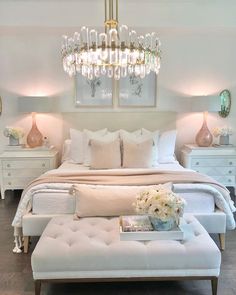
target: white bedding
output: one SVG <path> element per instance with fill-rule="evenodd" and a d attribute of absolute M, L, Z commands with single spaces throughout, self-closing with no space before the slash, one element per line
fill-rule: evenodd
<path fill-rule="evenodd" d="M 90 168 L 81 164 L 77 164 L 67 161 L 66 161 L 62 163 L 57 169 L 61 171 L 74 171 L 89 170 Z M 186 168 L 182 167 L 177 160 L 173 163 L 164 164 L 160 164 L 152 168 L 155 168 L 159 170 L 166 170 L 181 171 L 185 170 L 186 172 Z M 131 169 L 133 168 L 121 168 L 118 170 L 128 170 L 126 169 L 133 170 L 137 170 L 137 168 Z M 51 171 L 46 172 L 50 174 Z M 110 169 L 105 169 L 108 170 Z M 113 168 L 112 170 L 114 170 Z"/>
<path fill-rule="evenodd" d="M 15 236 L 21 236 L 22 220 L 24 215 L 33 210 L 34 213 L 43 216 L 43 214 L 50 214 L 52 209 L 53 213 L 71 213 L 74 204 L 68 195 L 68 193 L 71 187 L 71 182 L 65 183 L 59 181 L 59 182 L 47 182 L 36 185 L 27 190 L 27 191 L 21 199 L 14 218 L 12 224 L 15 228 Z M 173 185 L 174 192 L 178 193 L 188 200 L 188 205 L 185 212 L 200 213 L 206 212 L 207 213 L 214 214 L 215 206 L 226 214 L 226 219 L 227 229 L 235 229 L 235 222 L 233 214 L 236 210 L 228 192 L 223 188 L 217 185 L 205 183 L 186 183 L 177 183 Z M 77 175 L 83 175 L 83 173 L 87 173 L 87 175 L 106 174 L 110 176 L 123 175 L 144 175 L 149 172 L 150 169 L 110 169 L 112 170 L 106 169 L 106 172 L 100 170 L 96 171 L 80 171 L 86 169 L 89 169 L 79 165 L 65 163 L 59 169 L 59 172 L 63 172 L 64 175 L 78 171 Z M 152 173 L 160 173 L 160 171 L 171 170 L 174 172 L 188 170 L 180 166 L 177 162 L 173 164 L 160 164 L 156 167 L 151 169 Z M 54 176 L 57 169 L 46 172 L 46 174 Z"/>
<path fill-rule="evenodd" d="M 34 194 L 32 198 L 32 214 L 73 214 L 75 211 L 75 200 L 73 196 L 62 190 L 59 194 L 55 192 L 45 191 L 41 190 Z M 180 194 L 187 202 L 185 209 L 185 213 L 210 213 L 214 212 L 215 208 L 215 203 L 213 195 L 208 192 L 201 192 L 199 195 L 199 192 L 181 192 Z M 74 171 L 89 170 L 89 167 L 82 165 L 72 163 L 65 161 L 58 169 L 62 172 Z M 175 163 L 165 164 L 159 164 L 156 168 L 159 170 L 166 170 L 181 171 L 186 170 L 176 161 Z M 49 170 L 48 174 L 52 173 Z"/>

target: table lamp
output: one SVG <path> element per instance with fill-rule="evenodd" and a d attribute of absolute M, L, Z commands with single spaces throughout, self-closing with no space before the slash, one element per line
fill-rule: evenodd
<path fill-rule="evenodd" d="M 195 141 L 198 146 L 203 147 L 207 147 L 211 145 L 213 141 L 213 137 L 207 125 L 207 119 L 208 111 L 213 112 L 218 112 L 221 108 L 220 100 L 219 97 L 215 96 L 196 96 L 192 98 L 191 109 L 192 112 L 203 112 L 203 121 L 201 129 L 198 132 L 195 138 Z"/>
<path fill-rule="evenodd" d="M 48 113 L 52 112 L 52 102 L 51 98 L 47 97 L 38 97 L 28 96 L 26 97 L 19 97 L 18 100 L 18 108 L 19 112 L 24 113 L 31 113 L 32 115 L 32 127 L 28 135 L 27 136 L 27 145 L 32 148 L 40 146 L 42 146 L 43 142 L 43 136 L 39 129 L 38 129 L 36 121 L 36 113 Z"/>

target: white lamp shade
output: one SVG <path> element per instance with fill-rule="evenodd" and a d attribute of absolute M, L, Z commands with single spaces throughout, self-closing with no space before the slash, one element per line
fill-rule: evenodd
<path fill-rule="evenodd" d="M 195 96 L 191 98 L 190 112 L 202 112 L 206 111 L 211 112 L 217 112 L 221 110 L 221 101 L 219 96 Z"/>
<path fill-rule="evenodd" d="M 53 108 L 52 107 L 52 99 L 49 97 L 38 97 L 28 96 L 26 97 L 19 97 L 18 100 L 18 111 L 21 113 L 30 113 L 34 112 L 39 113 L 48 113 L 52 112 Z"/>

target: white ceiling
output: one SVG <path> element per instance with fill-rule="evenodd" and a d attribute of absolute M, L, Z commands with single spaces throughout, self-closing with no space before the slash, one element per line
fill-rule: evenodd
<path fill-rule="evenodd" d="M 224 28 L 236 28 L 236 19 L 235 15 L 236 7 L 236 0 L 144 0 L 119 0 L 119 21 L 132 27 L 147 28 L 215 28 L 219 27 Z M 49 28 L 62 28 L 79 27 L 83 25 L 94 26 L 101 26 L 104 19 L 104 0 L 59 0 L 55 1 L 51 0 L 0 0 L 0 30 L 4 30 L 7 27 L 24 28 L 28 27 Z"/>

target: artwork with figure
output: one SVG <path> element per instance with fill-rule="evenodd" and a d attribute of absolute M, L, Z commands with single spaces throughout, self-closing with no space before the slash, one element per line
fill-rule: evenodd
<path fill-rule="evenodd" d="M 76 75 L 75 78 L 75 106 L 78 107 L 101 107 L 99 106 L 106 107 L 111 107 L 113 103 L 112 94 L 113 93 L 112 88 L 112 79 L 110 79 L 104 76 L 90 80 L 81 75 Z"/>
<path fill-rule="evenodd" d="M 122 107 L 155 107 L 156 105 L 156 75 L 155 73 L 151 73 L 143 79 L 134 75 L 134 74 L 129 76 L 125 78 L 121 78 L 120 80 L 119 87 L 119 106 Z"/>
<path fill-rule="evenodd" d="M 136 75 L 131 75 L 130 74 L 129 79 L 130 82 L 132 95 L 140 97 L 142 97 L 143 86 L 142 79 L 139 77 L 134 76 Z"/>
<path fill-rule="evenodd" d="M 91 96 L 92 97 L 94 98 L 96 93 L 96 92 L 101 85 L 102 83 L 101 84 L 101 79 L 99 78 L 95 78 L 91 80 L 87 79 L 87 81 L 86 81 L 89 86 L 90 86 Z"/>

